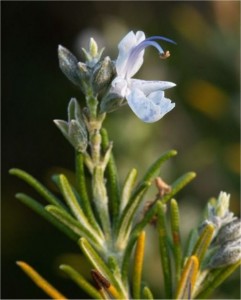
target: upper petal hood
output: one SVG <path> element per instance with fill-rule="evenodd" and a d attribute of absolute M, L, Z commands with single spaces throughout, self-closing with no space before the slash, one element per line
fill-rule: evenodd
<path fill-rule="evenodd" d="M 144 50 L 140 52 L 138 56 L 135 60 L 132 65 L 128 65 L 128 60 L 130 56 L 131 52 L 131 50 L 144 40 L 145 40 L 145 36 L 144 32 L 140 31 L 138 31 L 135 35 L 133 31 L 132 31 L 131 31 L 122 39 L 118 46 L 119 52 L 119 54 L 116 61 L 116 69 L 118 76 L 120 76 L 125 77 L 128 69 L 129 69 L 128 76 L 130 77 L 134 75 L 140 68 L 143 63 Z"/>

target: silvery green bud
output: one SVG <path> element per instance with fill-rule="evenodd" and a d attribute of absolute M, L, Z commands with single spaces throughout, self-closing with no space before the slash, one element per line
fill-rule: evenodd
<path fill-rule="evenodd" d="M 107 93 L 102 99 L 100 105 L 100 112 L 102 113 L 107 112 L 111 112 L 119 108 L 127 103 L 126 99 L 121 97 L 121 96 L 115 93 Z"/>
<path fill-rule="evenodd" d="M 241 238 L 237 240 L 233 241 L 220 245 L 219 249 L 217 251 L 212 257 L 210 261 L 207 266 L 207 268 L 219 268 L 234 264 L 241 259 Z"/>
<path fill-rule="evenodd" d="M 229 223 L 235 219 L 234 215 L 229 209 L 230 195 L 225 192 L 220 192 L 218 199 L 211 199 L 208 204 L 207 207 L 207 220 L 211 222 L 216 226 L 217 230 L 223 226 Z"/>
<path fill-rule="evenodd" d="M 231 222 L 223 226 L 219 231 L 217 237 L 217 243 L 226 243 L 224 242 L 235 240 L 241 237 L 241 224 L 240 219 L 236 219 Z"/>
<path fill-rule="evenodd" d="M 71 98 L 71 99 L 68 105 L 68 122 L 72 121 L 70 120 L 75 120 L 84 127 L 85 127 L 85 122 L 84 124 L 83 118 L 80 107 L 78 103 L 76 98 Z"/>
<path fill-rule="evenodd" d="M 78 86 L 83 90 L 84 90 L 83 85 L 83 80 L 85 80 L 89 75 L 88 67 L 84 64 L 83 63 L 79 63 L 77 59 L 69 50 L 64 47 L 60 45 L 59 44 L 58 50 L 59 64 L 60 68 L 62 71 L 71 82 Z"/>
<path fill-rule="evenodd" d="M 113 63 L 109 57 L 105 57 L 104 60 L 103 60 L 95 65 L 94 68 L 92 75 L 92 79 L 91 79 L 94 92 L 96 93 L 105 92 L 108 88 L 112 80 L 115 75 L 115 67 Z"/>
<path fill-rule="evenodd" d="M 81 152 L 85 152 L 86 149 L 88 144 L 87 137 L 86 129 L 81 126 L 76 120 L 71 120 L 69 123 L 69 140 L 76 150 L 76 151 Z"/>
<path fill-rule="evenodd" d="M 82 50 L 84 54 L 86 59 L 86 64 L 89 66 L 87 67 L 93 68 L 99 61 L 100 60 L 104 50 L 104 48 L 102 48 L 99 52 L 98 50 L 98 46 L 94 39 L 92 38 L 91 37 L 89 44 L 89 48 L 88 52 L 85 48 L 82 48 Z"/>
<path fill-rule="evenodd" d="M 54 120 L 54 122 L 63 134 L 67 140 L 71 143 L 78 152 L 85 152 L 88 145 L 88 141 L 86 128 L 84 122 L 82 118 L 80 107 L 76 99 L 72 98 L 69 103 L 68 108 L 68 122 L 61 120 Z"/>

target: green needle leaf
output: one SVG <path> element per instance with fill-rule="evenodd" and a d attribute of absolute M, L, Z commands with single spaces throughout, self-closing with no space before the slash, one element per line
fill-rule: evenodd
<path fill-rule="evenodd" d="M 80 196 L 82 205 L 83 205 L 83 209 L 85 213 L 87 218 L 89 221 L 98 232 L 100 230 L 99 226 L 94 216 L 93 211 L 91 206 L 87 189 L 85 177 L 84 162 L 84 157 L 82 153 L 76 151 L 76 173 L 77 189 Z"/>
<path fill-rule="evenodd" d="M 121 197 L 121 201 L 120 206 L 121 204 L 120 211 L 121 213 L 125 208 L 130 198 L 132 191 L 133 188 L 137 177 L 137 171 L 136 169 L 132 169 L 128 174 L 125 180 L 124 185 L 122 191 Z"/>
<path fill-rule="evenodd" d="M 203 286 L 202 284 L 201 290 L 197 296 L 195 296 L 195 299 L 207 299 L 219 285 L 237 269 L 241 264 L 241 260 L 238 261 L 238 262 L 232 265 L 228 266 L 224 268 L 215 269 L 210 272 L 205 280 Z"/>
<path fill-rule="evenodd" d="M 175 262 L 175 266 L 176 272 L 175 277 L 176 275 L 176 281 L 178 281 L 180 276 L 182 260 L 182 250 L 181 246 L 180 227 L 180 218 L 178 204 L 176 201 L 177 200 L 172 199 L 170 204 L 171 220 L 171 226 L 173 241 L 173 246 Z"/>
<path fill-rule="evenodd" d="M 107 165 L 107 187 L 109 191 L 109 203 L 110 207 L 111 215 L 113 219 L 113 223 L 116 224 L 117 219 L 119 211 L 120 201 L 120 193 L 118 177 L 117 169 L 114 158 L 113 154 L 111 153 L 108 164 Z M 102 142 L 103 150 L 105 151 L 108 149 L 109 145 L 109 141 L 108 134 L 106 129 L 102 128 L 101 130 Z"/>
<path fill-rule="evenodd" d="M 165 210 L 165 205 L 161 203 L 158 203 L 158 222 L 159 242 L 159 246 L 162 265 L 163 276 L 164 280 L 165 292 L 165 297 L 168 299 L 172 299 L 172 274 L 170 257 L 170 253 L 168 237 L 166 221 Z"/>
<path fill-rule="evenodd" d="M 35 284 L 39 287 L 49 296 L 53 299 L 63 299 L 61 300 L 67 299 L 66 297 L 57 290 L 47 281 L 29 265 L 26 263 L 22 261 L 16 261 L 17 265 L 30 277 Z"/>
<path fill-rule="evenodd" d="M 145 233 L 146 232 L 142 231 L 137 241 L 135 253 L 134 258 L 133 280 L 133 298 L 136 299 L 140 299 L 141 297 L 141 280 L 143 264 L 144 255 L 145 241 Z"/>
<path fill-rule="evenodd" d="M 89 282 L 85 280 L 85 278 L 69 265 L 60 265 L 59 269 L 60 268 L 63 271 L 79 286 L 88 294 L 94 299 L 102 299 L 101 295 L 100 294 Z"/>
<path fill-rule="evenodd" d="M 47 220 L 57 228 L 61 231 L 65 233 L 67 236 L 75 241 L 76 241 L 80 238 L 79 237 L 75 232 L 71 230 L 67 227 L 58 221 L 57 221 L 55 217 L 54 217 L 49 213 L 45 210 L 45 208 L 34 199 L 24 194 L 20 193 L 19 193 L 17 194 L 16 195 L 17 200 L 18 199 L 27 206 Z"/>
<path fill-rule="evenodd" d="M 61 200 L 58 199 L 46 188 L 37 180 L 32 176 L 23 170 L 14 168 L 15 169 L 10 169 L 9 172 L 12 175 L 14 175 L 20 178 L 30 185 L 31 186 L 43 197 L 51 204 L 53 204 L 59 207 L 62 207 L 63 209 L 64 205 L 59 201 Z"/>
<path fill-rule="evenodd" d="M 93 228 L 89 222 L 80 206 L 78 201 L 66 177 L 62 174 L 60 175 L 59 176 L 59 180 L 61 191 L 67 203 L 74 215 L 84 228 L 85 227 L 90 233 L 91 231 L 92 235 L 96 235 L 96 231 L 93 230 Z M 100 241 L 103 237 L 103 235 L 100 229 L 98 231 L 98 237 Z"/>
<path fill-rule="evenodd" d="M 196 280 L 199 266 L 199 262 L 197 257 L 194 255 L 190 257 L 189 257 L 185 264 L 179 281 L 175 299 L 193 299 L 193 289 L 195 285 Z"/>
<path fill-rule="evenodd" d="M 143 293 L 144 299 L 146 299 L 153 300 L 154 298 L 152 293 L 149 287 L 145 286 L 143 289 Z"/>
<path fill-rule="evenodd" d="M 200 266 L 203 259 L 210 244 L 211 243 L 215 228 L 212 224 L 207 224 L 203 229 L 201 234 L 199 238 L 196 243 L 193 253 L 193 255 L 196 255 L 199 261 Z"/>
<path fill-rule="evenodd" d="M 198 231 L 195 227 L 194 229 L 192 229 L 189 235 L 186 246 L 185 253 L 184 257 L 187 257 L 192 255 L 193 251 L 194 248 L 198 238 Z"/>
<path fill-rule="evenodd" d="M 167 194 L 161 199 L 162 201 L 162 203 L 166 203 L 185 186 L 192 180 L 196 177 L 196 174 L 193 172 L 189 172 L 179 177 L 173 184 L 172 182 L 171 188 L 171 192 Z"/>
<path fill-rule="evenodd" d="M 155 204 L 148 210 L 142 220 L 137 224 L 135 226 L 132 231 L 128 241 L 128 244 L 125 251 L 122 266 L 122 275 L 123 281 L 127 284 L 128 269 L 129 267 L 131 255 L 133 248 L 138 237 L 141 232 L 150 221 L 157 212 L 157 204 Z"/>
<path fill-rule="evenodd" d="M 90 262 L 94 267 L 97 270 L 114 286 L 118 289 L 117 290 L 121 293 L 123 299 L 125 299 L 124 293 L 123 293 L 119 283 L 113 275 L 113 274 L 110 269 L 107 265 L 99 255 L 93 248 L 87 240 L 88 239 L 82 238 L 79 240 L 79 244 L 83 252 Z"/>
<path fill-rule="evenodd" d="M 167 160 L 172 157 L 176 155 L 177 153 L 177 151 L 175 150 L 170 150 L 160 156 L 151 166 L 146 173 L 141 181 L 142 182 L 152 181 L 159 173 L 161 165 Z"/>
<path fill-rule="evenodd" d="M 83 236 L 88 238 L 96 248 L 101 249 L 102 249 L 102 241 L 94 236 L 93 235 L 87 228 L 83 226 L 83 224 L 79 222 L 59 208 L 55 206 L 51 205 L 49 205 L 44 208 L 58 220 L 65 225 L 75 233 L 79 236 Z"/>
<path fill-rule="evenodd" d="M 130 228 L 133 221 L 133 216 L 140 205 L 144 195 L 148 188 L 150 187 L 151 183 L 149 182 L 145 182 L 135 191 L 128 204 L 122 214 L 119 225 L 118 236 L 116 243 L 116 244 L 118 248 L 122 248 L 126 246 L 126 242 L 130 232 Z"/>

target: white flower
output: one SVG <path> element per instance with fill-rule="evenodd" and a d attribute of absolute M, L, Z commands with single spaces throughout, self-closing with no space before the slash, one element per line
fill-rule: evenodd
<path fill-rule="evenodd" d="M 171 82 L 161 81 L 148 81 L 136 79 L 131 79 L 139 70 L 143 63 L 144 49 L 149 46 L 154 46 L 162 56 L 164 52 L 160 45 L 155 40 L 159 39 L 174 43 L 173 41 L 163 37 L 157 36 L 151 37 L 146 39 L 144 32 L 138 31 L 135 35 L 132 30 L 122 39 L 118 46 L 119 52 L 116 62 L 116 67 L 117 77 L 112 82 L 112 86 L 110 92 L 117 94 L 121 97 L 126 98 L 130 107 L 137 116 L 143 121 L 149 123 L 155 122 L 162 118 L 167 113 L 176 105 L 169 99 L 165 98 L 164 94 L 164 90 L 175 86 L 175 84 Z"/>

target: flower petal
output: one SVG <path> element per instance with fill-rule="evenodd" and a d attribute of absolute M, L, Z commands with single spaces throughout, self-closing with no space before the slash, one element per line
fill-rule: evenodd
<path fill-rule="evenodd" d="M 165 81 L 148 81 L 136 79 L 132 79 L 130 80 L 129 81 L 129 88 L 132 89 L 140 89 L 146 95 L 147 95 L 154 91 L 162 90 L 162 91 L 173 87 L 177 85 L 176 84 L 171 82 Z"/>
<path fill-rule="evenodd" d="M 122 39 L 118 46 L 119 52 L 119 54 L 116 61 L 116 69 L 118 76 L 120 76 L 125 77 L 127 69 L 127 64 L 129 56 L 130 56 L 131 50 L 144 40 L 145 40 L 145 36 L 144 32 L 140 31 L 139 30 L 136 34 L 132 31 L 131 31 Z M 131 72 L 129 72 L 132 76 L 139 70 L 143 62 L 144 51 L 145 50 L 141 51 L 137 58 L 131 67 Z"/>
<path fill-rule="evenodd" d="M 112 82 L 111 84 L 111 88 L 109 92 L 109 93 L 116 94 L 123 98 L 125 98 L 127 93 L 128 88 L 128 84 L 126 80 L 121 77 L 117 76 Z"/>
<path fill-rule="evenodd" d="M 159 120 L 167 113 L 174 108 L 175 104 L 171 102 L 171 100 L 164 97 L 164 92 L 162 91 L 157 91 L 153 92 L 147 96 L 142 91 L 138 89 L 135 89 L 131 91 L 131 93 L 127 96 L 127 100 L 130 107 L 137 116 L 138 117 L 143 121 L 147 123 L 151 123 L 155 122 Z"/>

